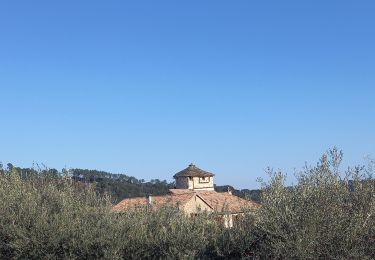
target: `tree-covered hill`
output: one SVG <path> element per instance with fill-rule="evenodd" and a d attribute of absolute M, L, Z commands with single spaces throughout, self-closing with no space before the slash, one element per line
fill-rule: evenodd
<path fill-rule="evenodd" d="M 10 170 L 15 170 L 25 177 L 40 174 L 54 178 L 61 178 L 66 177 L 70 178 L 75 182 L 88 185 L 94 185 L 96 191 L 101 194 L 105 193 L 110 194 L 113 203 L 115 203 L 125 198 L 137 197 L 150 195 L 164 195 L 168 193 L 169 189 L 174 188 L 175 184 L 174 182 L 167 182 L 166 180 L 152 179 L 148 181 L 123 174 L 117 174 L 99 170 L 81 169 L 76 168 L 68 170 L 63 168 L 60 172 L 56 169 L 50 169 L 36 165 L 31 168 L 22 168 L 13 166 L 13 164 L 8 163 L 6 168 Z M 236 195 L 240 197 L 251 199 L 257 202 L 260 202 L 260 190 L 247 190 L 249 189 L 238 190 L 228 185 L 224 185 L 222 186 L 215 186 L 215 190 L 219 192 L 224 192 L 228 190 L 228 188 Z M 0 164 L 0 168 L 4 168 Z"/>
<path fill-rule="evenodd" d="M 144 196 L 151 194 L 154 195 L 160 195 L 167 194 L 168 190 L 174 187 L 174 183 L 169 183 L 165 180 L 154 179 L 147 181 L 123 174 L 115 174 L 103 171 L 83 169 L 72 169 L 70 171 L 72 175 L 72 179 L 77 182 L 92 183 L 95 185 L 97 191 L 101 193 L 106 193 L 111 194 L 112 200 L 116 202 L 126 198 Z"/>

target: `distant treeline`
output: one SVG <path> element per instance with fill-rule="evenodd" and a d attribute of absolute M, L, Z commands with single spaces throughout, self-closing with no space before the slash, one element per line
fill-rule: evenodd
<path fill-rule="evenodd" d="M 13 164 L 9 163 L 4 168 L 18 172 L 23 176 L 32 176 L 37 174 L 54 178 L 71 178 L 73 181 L 85 184 L 90 184 L 94 185 L 96 191 L 102 194 L 110 194 L 112 202 L 115 203 L 120 201 L 125 198 L 138 197 L 150 195 L 166 195 L 170 189 L 175 187 L 175 182 L 167 182 L 166 180 L 152 179 L 148 181 L 123 174 L 116 174 L 104 171 L 85 169 L 63 169 L 60 171 L 54 168 L 50 169 L 36 164 L 31 168 L 22 168 L 13 166 Z M 231 186 L 227 185 L 215 186 L 215 190 L 219 192 L 226 192 L 228 188 L 232 191 L 234 195 L 260 202 L 260 190 L 247 190 L 249 189 L 238 190 Z M 4 167 L 0 165 L 2 169 Z"/>

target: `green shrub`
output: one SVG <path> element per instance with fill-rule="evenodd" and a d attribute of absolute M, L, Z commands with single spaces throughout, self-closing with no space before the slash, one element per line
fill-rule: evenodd
<path fill-rule="evenodd" d="M 308 167 L 296 174 L 297 184 L 292 186 L 286 185 L 286 175 L 279 172 L 269 171 L 272 179 L 264 185 L 262 192 L 262 206 L 256 211 L 245 213 L 235 224 L 233 228 L 228 229 L 216 221 L 214 214 L 202 214 L 194 218 L 188 217 L 171 205 L 167 205 L 160 210 L 140 209 L 129 210 L 122 213 L 111 212 L 111 198 L 96 191 L 94 186 L 75 183 L 55 172 L 44 171 L 28 174 L 17 172 L 15 167 L 0 171 L 0 259 L 7 259 L 197 259 L 371 259 L 375 258 L 375 182 L 372 176 L 373 168 L 358 167 L 350 168 L 344 172 L 339 169 L 343 154 L 336 149 L 332 149 L 324 155 L 315 167 Z"/>
<path fill-rule="evenodd" d="M 26 258 L 31 259 L 54 258 L 101 258 L 113 253 L 111 241 L 107 239 L 108 231 L 113 227 L 109 211 L 111 205 L 107 198 L 98 196 L 91 188 L 83 189 L 78 189 L 68 181 L 56 180 L 35 177 L 27 180 L 23 179 L 16 173 L 10 172 L 0 175 L 0 210 L 1 214 L 0 221 L 1 232 L 0 237 L 0 254 L 7 258 Z"/>
<path fill-rule="evenodd" d="M 258 251 L 261 256 L 269 258 L 292 259 L 314 259 L 318 258 L 331 259 L 369 259 L 374 257 L 375 247 L 374 239 L 375 225 L 375 186 L 371 176 L 361 167 L 349 168 L 344 174 L 339 170 L 343 152 L 333 149 L 323 155 L 319 163 L 314 167 L 307 167 L 301 172 L 296 174 L 298 183 L 292 187 L 285 186 L 286 174 L 271 172 L 271 180 L 264 188 L 261 208 L 259 212 L 260 217 L 256 228 L 263 239 L 262 248 Z"/>
<path fill-rule="evenodd" d="M 159 210 L 132 210 L 122 213 L 115 213 L 111 211 L 110 198 L 97 194 L 92 186 L 82 187 L 62 178 L 54 178 L 38 175 L 26 178 L 15 171 L 0 173 L 0 258 L 25 259 L 133 259 L 145 258 L 149 259 L 172 258 L 182 259 L 224 257 L 228 255 L 233 255 L 233 249 L 227 245 L 237 245 L 236 241 L 243 238 L 217 224 L 213 215 L 203 214 L 195 218 L 189 218 L 175 208 L 167 205 Z"/>

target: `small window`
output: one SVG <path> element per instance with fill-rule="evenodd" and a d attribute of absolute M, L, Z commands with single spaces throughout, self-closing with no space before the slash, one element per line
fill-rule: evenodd
<path fill-rule="evenodd" d="M 199 182 L 202 183 L 208 183 L 209 181 L 209 177 L 200 177 Z"/>

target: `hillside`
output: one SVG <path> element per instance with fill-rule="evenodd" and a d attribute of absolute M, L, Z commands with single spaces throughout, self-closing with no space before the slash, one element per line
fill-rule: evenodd
<path fill-rule="evenodd" d="M 43 174 L 51 177 L 52 178 L 61 178 L 66 175 L 76 182 L 96 185 L 95 189 L 98 193 L 103 194 L 105 193 L 110 194 L 112 202 L 117 202 L 125 198 L 145 196 L 150 194 L 155 195 L 163 195 L 167 194 L 170 188 L 174 188 L 174 182 L 167 182 L 166 180 L 152 179 L 148 181 L 124 174 L 116 174 L 104 171 L 77 168 L 68 170 L 64 169 L 61 172 L 56 169 L 42 169 L 37 165 L 32 168 L 22 168 L 13 166 L 11 163 L 7 163 L 7 168 L 19 172 L 24 177 Z M 224 192 L 230 189 L 234 195 L 260 202 L 260 190 L 250 190 L 246 189 L 238 190 L 231 186 L 227 185 L 219 186 L 215 185 L 215 190 L 219 192 Z"/>

